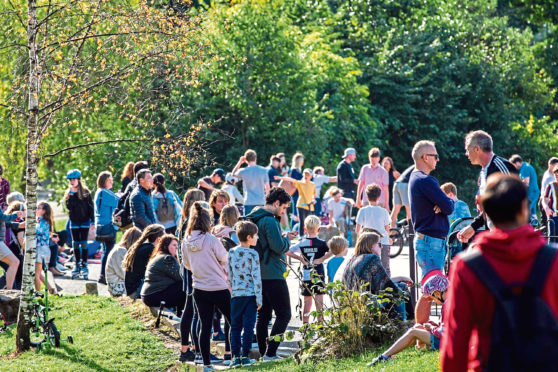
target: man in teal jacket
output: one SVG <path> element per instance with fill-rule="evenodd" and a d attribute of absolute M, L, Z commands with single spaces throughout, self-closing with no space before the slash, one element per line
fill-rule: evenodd
<path fill-rule="evenodd" d="M 270 336 L 283 334 L 286 330 L 291 317 L 291 308 L 288 288 L 284 274 L 286 272 L 285 255 L 290 246 L 289 237 L 282 234 L 280 223 L 280 217 L 288 207 L 291 201 L 290 195 L 283 188 L 273 187 L 266 197 L 265 206 L 254 209 L 246 218 L 257 224 L 258 228 L 260 259 L 263 304 L 258 312 L 256 330 L 259 350 L 265 361 L 279 359 L 276 353 L 280 342 L 268 341 L 268 325 L 272 317 L 272 313 L 275 312 L 276 319 L 272 327 Z"/>

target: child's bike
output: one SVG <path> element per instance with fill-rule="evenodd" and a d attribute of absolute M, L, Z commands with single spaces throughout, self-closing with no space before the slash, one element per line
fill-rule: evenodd
<path fill-rule="evenodd" d="M 34 323 L 31 330 L 31 345 L 37 348 L 37 350 L 41 350 L 44 344 L 48 349 L 52 346 L 59 347 L 61 339 L 60 333 L 54 323 L 54 318 L 49 318 L 48 289 L 48 282 L 47 267 L 43 260 L 43 268 L 45 279 L 45 289 L 44 293 L 36 292 L 33 301 L 33 319 Z M 66 338 L 69 343 L 73 344 L 73 339 L 70 335 Z M 39 298 L 44 298 L 44 305 L 40 303 Z"/>

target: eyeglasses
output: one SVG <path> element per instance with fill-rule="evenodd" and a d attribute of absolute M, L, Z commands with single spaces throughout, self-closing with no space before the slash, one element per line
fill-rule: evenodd
<path fill-rule="evenodd" d="M 435 160 L 439 160 L 440 158 L 438 154 L 424 154 L 427 156 L 431 156 L 435 158 Z"/>

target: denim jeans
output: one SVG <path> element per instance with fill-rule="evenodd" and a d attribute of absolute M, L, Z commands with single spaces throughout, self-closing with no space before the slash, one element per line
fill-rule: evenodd
<path fill-rule="evenodd" d="M 230 336 L 232 356 L 237 357 L 243 356 L 248 357 L 250 352 L 254 333 L 254 328 L 256 321 L 257 311 L 256 296 L 242 296 L 240 297 L 233 297 L 231 300 L 231 331 Z"/>
<path fill-rule="evenodd" d="M 414 239 L 414 243 L 416 251 L 416 260 L 421 269 L 422 275 L 421 280 L 429 272 L 433 270 L 443 270 L 446 254 L 445 239 L 436 238 L 417 233 Z"/>

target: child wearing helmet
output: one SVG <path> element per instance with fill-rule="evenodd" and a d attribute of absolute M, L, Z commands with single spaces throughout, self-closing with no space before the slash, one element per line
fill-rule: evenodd
<path fill-rule="evenodd" d="M 88 257 L 87 244 L 87 238 L 90 227 L 94 225 L 95 218 L 94 215 L 94 207 L 90 191 L 81 181 L 81 172 L 77 169 L 73 169 L 67 172 L 67 178 L 69 183 L 69 187 L 65 194 L 65 203 L 69 213 L 69 221 L 72 237 L 75 262 L 74 270 L 72 272 L 72 278 L 76 278 L 81 274 L 86 281 L 88 277 L 87 259 Z"/>
<path fill-rule="evenodd" d="M 368 366 L 374 365 L 380 362 L 389 361 L 392 356 L 412 346 L 416 342 L 418 346 L 425 345 L 433 350 L 439 350 L 443 329 L 443 319 L 439 324 L 435 322 L 431 321 L 421 324 L 417 324 L 411 328 L 402 336 L 389 348 L 383 353 L 373 360 Z M 449 284 L 447 277 L 438 269 L 426 275 L 427 279 L 423 283 L 422 288 L 423 296 L 427 297 L 437 303 L 443 306 Z"/>

